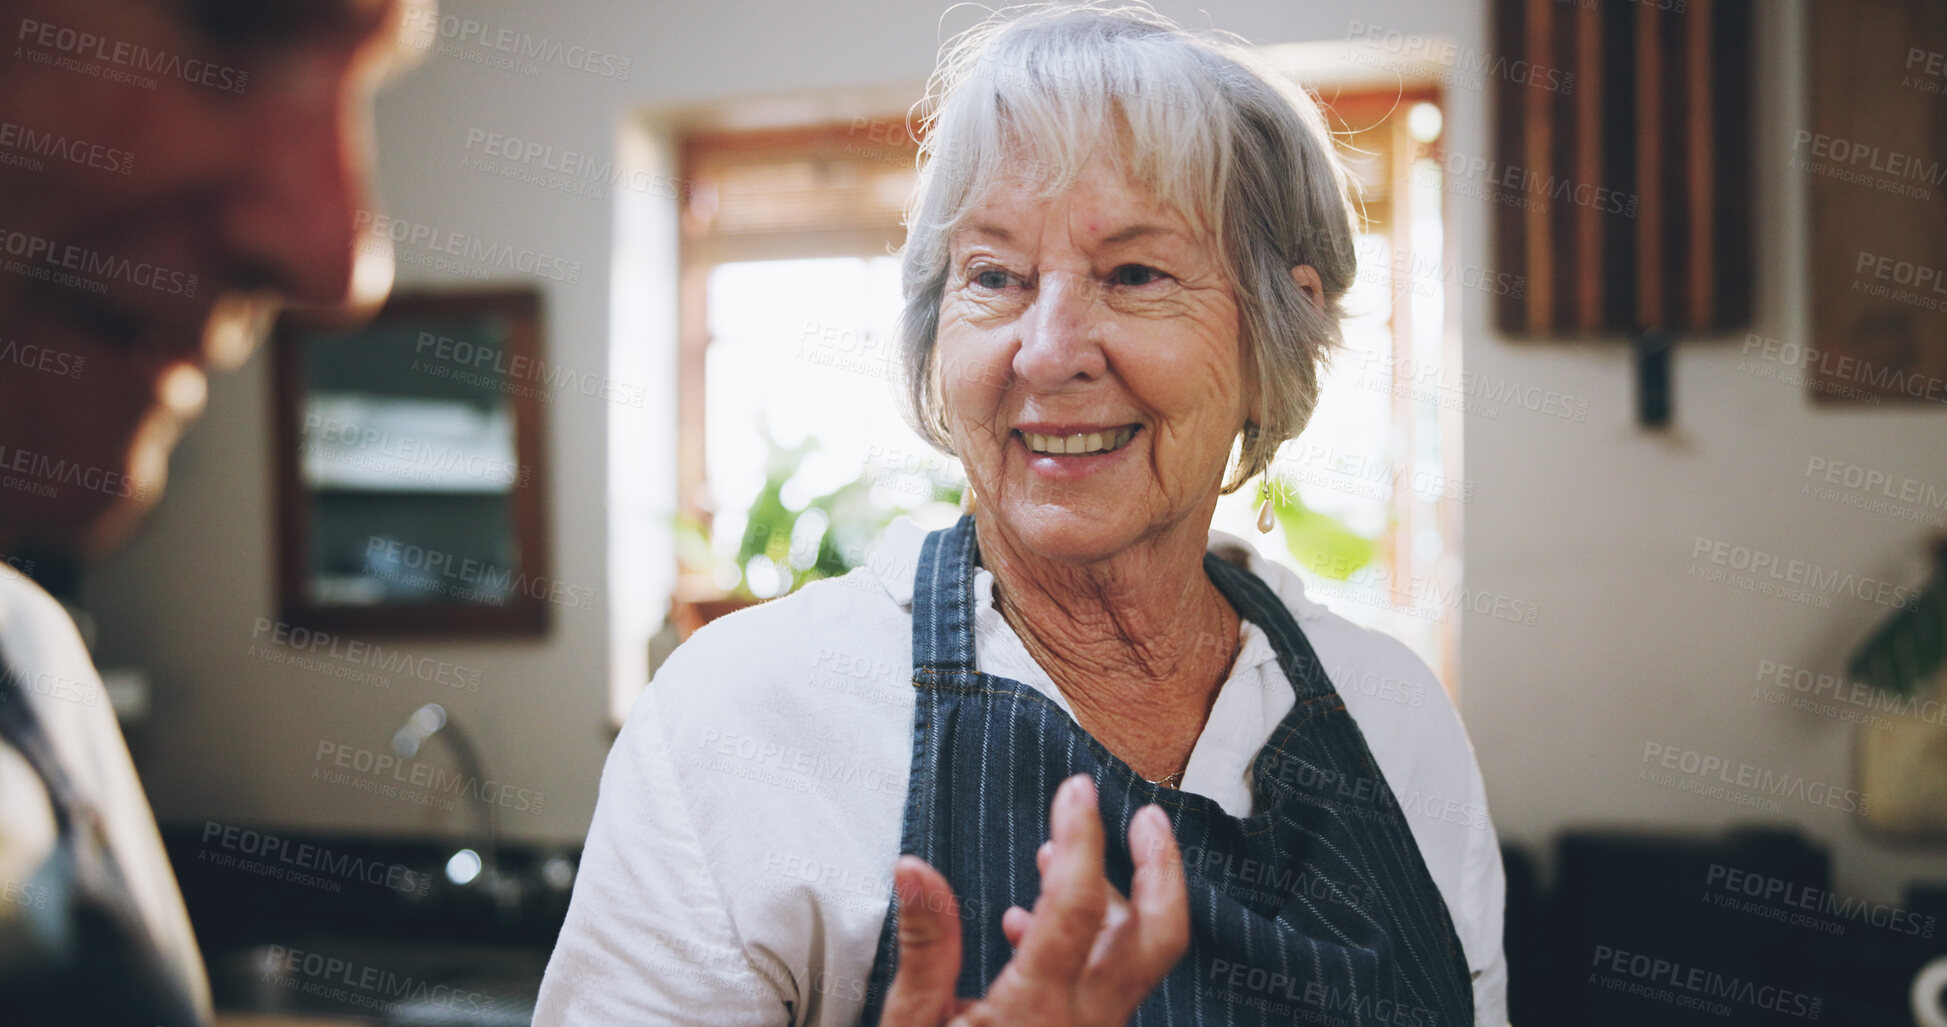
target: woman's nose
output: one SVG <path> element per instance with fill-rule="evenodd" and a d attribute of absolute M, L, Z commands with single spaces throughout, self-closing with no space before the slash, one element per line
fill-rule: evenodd
<path fill-rule="evenodd" d="M 1073 381 L 1098 379 L 1106 370 L 1106 358 L 1101 347 L 1103 324 L 1099 285 L 1088 276 L 1064 272 L 1042 272 L 1029 310 L 1018 322 L 1020 336 L 1014 358 L 1014 372 L 1037 389 L 1052 390 Z"/>

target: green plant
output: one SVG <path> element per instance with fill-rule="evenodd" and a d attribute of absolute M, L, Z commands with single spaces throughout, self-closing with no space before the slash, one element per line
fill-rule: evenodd
<path fill-rule="evenodd" d="M 1911 695 L 1936 675 L 1947 661 L 1947 535 L 1933 542 L 1934 574 L 1929 582 L 1914 599 L 1887 618 L 1853 655 L 1847 671 L 1856 679 L 1897 695 Z"/>
<path fill-rule="evenodd" d="M 880 505 L 872 496 L 874 479 L 869 467 L 859 477 L 792 510 L 784 500 L 785 491 L 808 457 L 819 450 L 818 440 L 811 436 L 791 448 L 779 445 L 762 426 L 768 447 L 764 484 L 752 502 L 734 560 L 738 579 L 732 593 L 746 599 L 760 599 L 785 594 L 811 581 L 843 575 L 862 562 L 866 548 L 898 515 L 912 512 L 914 504 Z M 686 567 L 704 570 L 718 562 L 706 527 L 694 518 L 684 517 L 678 523 L 678 552 Z M 922 501 L 959 504 L 961 488 L 929 480 L 931 491 Z M 752 573 L 760 570 L 779 579 L 754 589 Z"/>
<path fill-rule="evenodd" d="M 1346 580 L 1355 572 L 1371 563 L 1376 553 L 1374 541 L 1358 534 L 1338 518 L 1311 509 L 1304 504 L 1296 488 L 1280 479 L 1269 483 L 1274 515 L 1283 529 L 1287 549 L 1300 564 L 1320 575 L 1335 580 Z"/>

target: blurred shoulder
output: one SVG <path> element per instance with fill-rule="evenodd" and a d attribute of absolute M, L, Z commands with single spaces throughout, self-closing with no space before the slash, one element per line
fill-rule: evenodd
<path fill-rule="evenodd" d="M 72 619 L 61 604 L 31 580 L 4 563 L 0 563 L 0 642 L 21 661 L 37 663 L 50 656 L 71 663 L 78 657 L 85 659 L 85 650 Z"/>
<path fill-rule="evenodd" d="M 105 781 L 121 773 L 128 759 L 121 734 L 99 677 L 75 623 L 65 607 L 36 584 L 6 565 L 0 565 L 0 658 L 18 678 L 25 697 L 79 784 L 93 795 L 99 795 Z"/>

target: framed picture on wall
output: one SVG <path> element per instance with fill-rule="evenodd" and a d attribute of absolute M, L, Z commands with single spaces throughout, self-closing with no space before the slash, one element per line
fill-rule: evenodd
<path fill-rule="evenodd" d="M 544 409 L 552 397 L 540 337 L 539 293 L 524 288 L 481 292 L 404 294 L 393 297 L 370 322 L 353 327 L 288 314 L 277 329 L 275 391 L 281 615 L 290 624 L 320 631 L 429 635 L 541 635 L 563 588 L 550 574 L 545 516 Z"/>

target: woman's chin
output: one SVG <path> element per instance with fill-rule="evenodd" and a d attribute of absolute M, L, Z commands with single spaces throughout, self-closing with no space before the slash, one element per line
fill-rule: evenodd
<path fill-rule="evenodd" d="M 1039 505 L 1028 510 L 1012 511 L 1004 509 L 995 512 L 1004 527 L 1029 556 L 1064 563 L 1086 563 L 1110 558 L 1126 549 L 1144 534 L 1142 526 L 1134 523 L 1127 508 L 1101 510 L 1063 506 Z"/>

